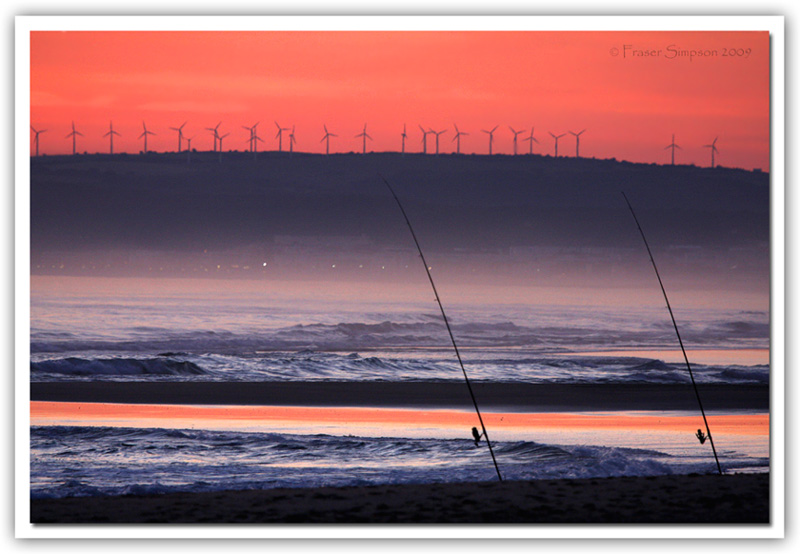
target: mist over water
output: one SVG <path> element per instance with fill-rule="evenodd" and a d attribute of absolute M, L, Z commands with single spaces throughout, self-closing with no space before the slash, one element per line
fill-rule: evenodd
<path fill-rule="evenodd" d="M 147 280 L 35 277 L 32 282 L 31 380 L 154 380 L 267 381 L 456 380 L 461 378 L 440 313 L 423 286 L 390 287 L 383 285 L 225 281 Z M 628 295 L 593 290 L 553 289 L 539 290 L 551 304 L 536 304 L 537 289 L 521 291 L 455 287 L 448 290 L 448 316 L 472 379 L 503 382 L 686 382 L 688 378 L 680 362 L 657 353 L 676 350 L 674 334 L 664 309 L 632 294 L 633 305 L 620 304 Z M 709 363 L 696 364 L 698 380 L 709 382 L 767 383 L 769 376 L 768 356 L 743 358 L 739 352 L 769 348 L 769 314 L 757 309 L 676 308 L 685 342 L 690 349 L 719 352 Z"/>

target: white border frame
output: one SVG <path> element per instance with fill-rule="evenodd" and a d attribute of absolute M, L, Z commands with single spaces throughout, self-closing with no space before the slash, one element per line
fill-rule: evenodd
<path fill-rule="evenodd" d="M 785 45 L 784 16 L 480 16 L 473 16 L 125 16 L 19 16 L 15 18 L 15 265 L 15 483 L 15 532 L 17 538 L 273 538 L 333 539 L 344 538 L 386 539 L 465 539 L 628 538 L 651 539 L 666 538 L 763 539 L 784 537 L 785 513 L 785 408 L 783 395 L 785 384 L 785 180 Z M 29 211 L 30 193 L 29 136 L 30 114 L 30 31 L 42 30 L 368 30 L 552 30 L 601 31 L 682 30 L 689 31 L 762 30 L 771 32 L 770 151 L 771 208 L 771 455 L 771 524 L 767 526 L 670 526 L 506 525 L 436 526 L 342 525 L 154 526 L 83 525 L 79 526 L 36 526 L 28 523 L 30 468 L 29 357 L 30 339 L 30 228 Z"/>

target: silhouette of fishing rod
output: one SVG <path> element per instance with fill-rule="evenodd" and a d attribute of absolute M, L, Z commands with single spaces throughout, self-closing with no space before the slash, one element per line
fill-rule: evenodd
<path fill-rule="evenodd" d="M 379 173 L 380 177 L 386 185 L 396 202 L 402 214 L 409 229 L 423 264 L 450 338 L 468 389 L 482 429 L 482 433 L 478 434 L 477 429 L 473 427 L 473 435 L 476 445 L 478 444 L 481 436 L 486 440 L 497 474 L 499 480 L 503 481 L 488 434 L 479 409 L 477 401 L 463 363 L 452 331 L 429 268 L 416 235 L 409 219 L 399 199 L 394 190 L 386 179 Z"/>
<path fill-rule="evenodd" d="M 632 206 L 624 192 L 621 193 L 625 200 L 632 215 L 645 245 L 666 303 L 683 355 L 695 393 L 706 429 L 705 436 L 699 428 L 696 436 L 702 445 L 707 439 L 711 445 L 719 474 L 723 474 L 714 444 L 710 429 L 695 380 L 693 374 L 678 328 L 670 303 L 654 259 L 644 233 Z"/>

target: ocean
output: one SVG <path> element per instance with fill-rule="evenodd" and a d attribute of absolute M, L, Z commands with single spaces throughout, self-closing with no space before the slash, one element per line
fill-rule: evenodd
<path fill-rule="evenodd" d="M 423 274 L 418 285 L 173 279 L 128 279 L 34 276 L 31 280 L 30 382 L 35 383 L 226 383 L 283 382 L 306 383 L 463 383 L 464 378 Z M 485 441 L 476 446 L 470 434 L 472 412 L 432 400 L 425 412 L 398 405 L 397 410 L 374 407 L 366 397 L 350 411 L 335 412 L 321 405 L 303 414 L 237 417 L 197 412 L 183 417 L 154 417 L 139 409 L 92 416 L 75 411 L 68 417 L 31 403 L 31 494 L 32 498 L 288 487 L 440 482 L 497 479 Z M 681 385 L 690 381 L 659 291 L 599 291 L 568 289 L 461 288 L 438 285 L 468 374 L 473 383 L 528 384 L 611 387 L 619 385 Z M 509 410 L 485 409 L 498 466 L 506 479 L 604 477 L 717 471 L 708 442 L 701 446 L 691 433 L 703 425 L 696 410 L 609 410 L 599 403 L 559 421 L 541 417 L 514 418 Z M 672 301 L 697 382 L 756 390 L 769 385 L 769 309 L 756 299 L 717 302 L 706 293 L 676 293 Z M 742 416 L 751 423 L 724 426 L 714 436 L 724 471 L 769 471 L 768 413 L 756 402 L 752 406 L 710 411 L 711 422 Z M 757 430 L 746 417 L 761 417 Z"/>

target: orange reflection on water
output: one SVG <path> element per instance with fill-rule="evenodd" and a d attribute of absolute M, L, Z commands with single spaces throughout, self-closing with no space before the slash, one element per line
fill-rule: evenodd
<path fill-rule="evenodd" d="M 377 425 L 459 427 L 480 425 L 474 412 L 451 410 L 432 410 L 266 406 L 217 406 L 124 404 L 31 401 L 31 425 L 87 425 L 136 426 L 148 427 L 205 426 L 206 422 L 227 423 L 234 427 L 270 422 L 278 423 L 318 424 L 321 430 L 330 425 L 345 426 Z M 677 415 L 654 412 L 641 413 L 623 412 L 567 413 L 493 413 L 483 413 L 484 424 L 493 428 L 562 429 L 649 430 L 673 432 L 692 432 L 704 426 L 700 415 Z M 745 435 L 769 435 L 769 413 L 708 415 L 709 423 L 715 433 Z"/>

